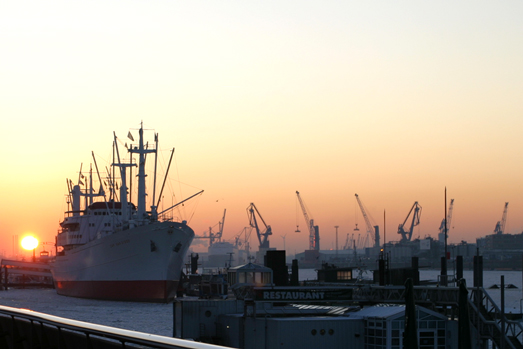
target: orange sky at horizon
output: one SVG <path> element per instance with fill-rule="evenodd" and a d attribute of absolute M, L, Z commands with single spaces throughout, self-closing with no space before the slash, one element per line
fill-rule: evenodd
<path fill-rule="evenodd" d="M 241 2 L 144 3 L 137 1 L 81 1 L 73 3 L 53 0 L 49 2 L 25 1 L 0 4 L 0 108 L 4 129 L 3 170 L 0 175 L 0 255 L 12 254 L 12 236 L 32 232 L 42 241 L 53 241 L 65 210 L 66 178 L 76 178 L 81 163 L 87 168 L 93 150 L 100 162 L 110 161 L 113 130 L 125 143 L 127 132 L 143 125 L 159 133 L 163 159 L 168 159 L 170 147 L 176 147 L 175 163 L 170 176 L 177 200 L 203 189 L 205 194 L 187 204 L 184 214 L 197 235 L 219 222 L 227 208 L 224 238 L 231 241 L 248 223 L 246 208 L 252 201 L 273 230 L 270 246 L 282 248 L 285 233 L 288 253 L 301 252 L 309 246 L 302 212 L 296 208 L 297 189 L 320 228 L 320 248 L 333 249 L 337 224 L 340 248 L 357 223 L 363 233 L 364 223 L 353 194 L 357 193 L 382 231 L 385 209 L 387 241 L 400 240 L 397 231 L 415 200 L 423 207 L 420 224 L 412 237 L 436 236 L 444 213 L 444 189 L 455 202 L 449 241 L 455 243 L 491 234 L 503 211 L 504 202 L 509 202 L 506 233 L 523 232 L 523 188 L 521 181 L 523 150 L 520 134 L 523 124 L 523 50 L 521 45 L 523 4 L 515 1 L 493 4 L 441 2 L 434 4 L 412 2 L 367 4 L 338 1 L 325 3 L 286 1 L 249 4 Z M 258 248 L 253 234 L 250 246 Z M 301 233 L 295 233 L 297 218 Z"/>

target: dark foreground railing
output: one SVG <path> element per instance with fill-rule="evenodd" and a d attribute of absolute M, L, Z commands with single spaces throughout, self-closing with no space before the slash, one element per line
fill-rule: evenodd
<path fill-rule="evenodd" d="M 121 329 L 58 317 L 23 309 L 0 306 L 0 348 L 13 349 L 39 348 L 43 349 L 50 348 L 108 349 L 117 348 L 177 348 L 200 349 L 216 349 L 225 347 L 174 338 Z"/>

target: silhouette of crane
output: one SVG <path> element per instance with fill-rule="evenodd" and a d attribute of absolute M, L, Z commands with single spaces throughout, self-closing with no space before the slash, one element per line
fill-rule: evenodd
<path fill-rule="evenodd" d="M 422 208 L 416 201 L 411 208 L 408 214 L 403 223 L 398 225 L 398 232 L 402 237 L 400 242 L 405 242 L 410 241 L 412 236 L 413 230 L 415 226 L 419 225 L 420 221 L 420 217 Z M 405 225 L 412 213 L 412 218 L 410 228 L 405 232 Z"/>

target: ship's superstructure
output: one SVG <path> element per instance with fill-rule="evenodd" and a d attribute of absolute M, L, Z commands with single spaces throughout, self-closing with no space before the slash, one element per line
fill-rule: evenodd
<path fill-rule="evenodd" d="M 160 212 L 156 211 L 161 200 L 156 201 L 156 173 L 154 173 L 151 197 L 146 190 L 146 160 L 148 154 L 154 154 L 154 169 L 156 169 L 158 142 L 158 134 L 154 135 L 154 146 L 144 142 L 143 125 L 139 130 L 139 144 L 126 147 L 131 156 L 128 163 L 121 162 L 116 135 L 114 137 L 114 160 L 112 166 L 113 171 L 107 170 L 107 178 L 102 178 L 93 154 L 94 163 L 99 186 L 97 192 L 93 188 L 93 169 L 86 177 L 80 172 L 78 183 L 74 186 L 71 180 L 66 181 L 68 185 L 70 210 L 66 212 L 56 239 L 57 252 L 52 271 L 57 292 L 63 295 L 88 298 L 145 301 L 168 301 L 174 298 L 185 256 L 194 236 L 194 231 L 184 222 L 175 222 L 169 212 L 188 198 Z M 127 182 L 131 183 L 133 167 L 138 167 L 138 184 L 137 205 L 133 204 Z M 138 158 L 138 165 L 132 161 L 135 154 Z M 145 204 L 151 199 L 149 209 Z M 134 141 L 130 132 L 128 138 Z M 163 187 L 158 197 L 162 197 Z"/>

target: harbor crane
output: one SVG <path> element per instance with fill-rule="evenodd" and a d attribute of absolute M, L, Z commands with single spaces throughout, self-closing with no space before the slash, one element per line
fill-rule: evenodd
<path fill-rule="evenodd" d="M 400 242 L 406 242 L 410 241 L 412 236 L 413 230 L 415 226 L 419 225 L 422 207 L 421 207 L 416 200 L 411 208 L 408 214 L 403 223 L 398 225 L 398 232 L 402 237 Z M 410 226 L 406 232 L 405 230 L 405 225 L 409 219 L 412 213 L 412 218 Z"/>
<path fill-rule="evenodd" d="M 503 234 L 505 230 L 506 220 L 507 218 L 508 202 L 505 202 L 504 210 L 503 213 L 501 221 L 498 221 L 496 224 L 494 231 L 495 234 Z"/>
<path fill-rule="evenodd" d="M 211 238 L 211 246 L 214 241 L 214 239 L 217 239 L 220 243 L 223 232 L 224 225 L 226 213 L 226 209 L 224 209 L 223 217 L 222 218 L 221 222 L 218 223 L 219 227 L 218 233 L 214 234 L 214 238 Z"/>
<path fill-rule="evenodd" d="M 308 224 L 309 236 L 309 250 L 313 250 L 320 251 L 319 236 L 319 227 L 316 225 L 314 225 L 314 220 L 309 217 L 308 211 L 298 191 L 296 191 L 298 201 L 299 201 L 307 226 Z"/>
<path fill-rule="evenodd" d="M 244 227 L 234 238 L 234 246 L 239 249 L 243 247 L 246 252 L 250 249 L 249 244 L 250 236 L 253 228 L 249 226 L 250 227 Z M 242 235 L 244 237 L 242 242 L 241 238 L 242 237 Z"/>
<path fill-rule="evenodd" d="M 351 249 L 353 244 L 352 243 L 354 240 L 354 234 L 350 235 L 350 233 L 347 233 L 346 240 L 344 245 L 343 250 L 347 250 Z"/>
<path fill-rule="evenodd" d="M 367 234 L 367 239 L 370 235 L 371 238 L 374 242 L 374 247 L 380 247 L 379 228 L 379 226 L 375 224 L 372 224 L 361 201 L 359 198 L 358 194 L 355 194 L 356 199 L 358 204 L 360 208 L 366 224 Z M 358 230 L 357 225 L 355 230 Z"/>
<path fill-rule="evenodd" d="M 445 218 L 443 218 L 439 229 L 438 240 L 443 243 L 445 242 L 445 238 L 448 237 L 448 230 L 450 229 L 452 218 L 454 200 L 455 199 L 451 199 L 449 208 L 446 219 L 447 229 L 445 229 Z M 444 235 L 447 234 L 447 236 Z"/>
<path fill-rule="evenodd" d="M 271 226 L 266 224 L 258 210 L 254 204 L 255 203 L 251 203 L 247 208 L 247 212 L 249 219 L 249 225 L 256 230 L 257 235 L 259 242 L 259 250 L 265 249 L 269 250 L 270 246 L 268 238 L 272 233 Z M 262 233 L 260 230 L 257 219 L 256 218 L 256 214 L 263 224 L 265 228 Z"/>
<path fill-rule="evenodd" d="M 209 234 L 207 237 L 206 235 L 202 236 L 196 236 L 193 238 L 198 239 L 204 239 L 208 238 L 209 240 L 209 244 L 211 247 L 215 240 L 216 240 L 221 243 L 221 236 L 222 238 L 224 224 L 226 213 L 226 209 L 224 209 L 223 217 L 221 221 L 218 224 L 218 230 L 215 234 L 212 227 L 209 227 Z"/>

